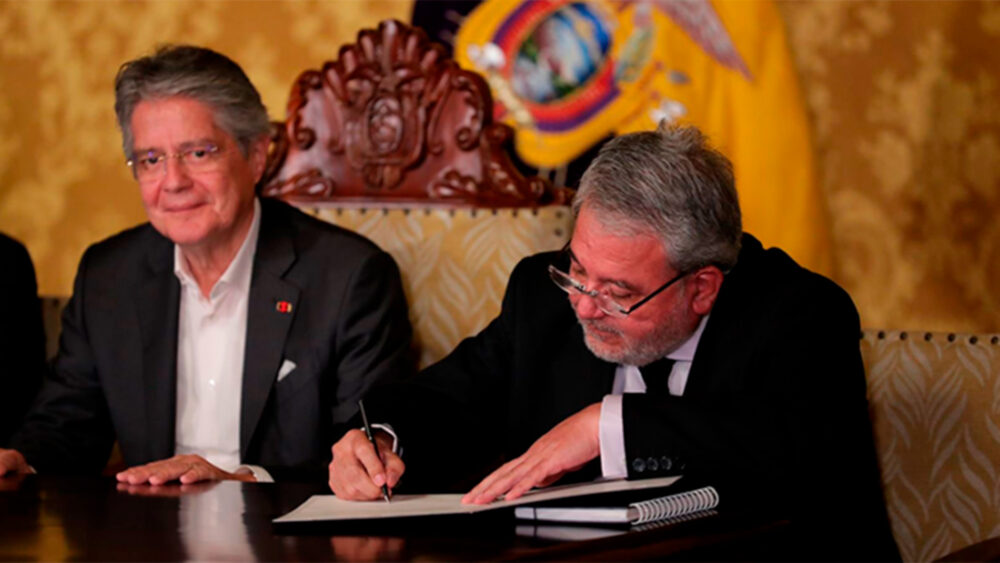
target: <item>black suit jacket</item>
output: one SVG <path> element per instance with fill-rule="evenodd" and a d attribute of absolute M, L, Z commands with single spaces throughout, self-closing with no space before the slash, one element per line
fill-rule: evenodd
<path fill-rule="evenodd" d="M 27 411 L 39 388 L 45 368 L 45 340 L 42 318 L 42 312 L 37 292 L 35 273 L 30 256 L 24 246 L 12 238 L 0 234 L 0 293 L 4 300 L 0 307 L 0 447 L 5 445 Z"/>
<path fill-rule="evenodd" d="M 857 529 L 849 552 L 807 553 L 811 556 L 898 558 L 888 529 L 867 408 L 866 385 L 859 348 L 860 321 L 850 297 L 830 280 L 801 268 L 779 249 L 764 250 L 756 239 L 745 234 L 737 266 L 726 276 L 695 353 L 684 396 L 628 394 L 623 398 L 623 417 L 629 478 L 642 478 L 681 473 L 714 483 L 729 506 L 765 507 L 802 525 L 804 538 L 847 529 Z M 595 357 L 585 346 L 581 328 L 564 293 L 551 282 L 545 269 L 557 256 L 551 253 L 524 259 L 513 272 L 499 317 L 478 335 L 462 342 L 452 354 L 411 380 L 378 388 L 366 402 L 371 419 L 390 421 L 401 439 L 407 465 L 406 484 L 414 488 L 442 489 L 467 488 L 501 463 L 523 453 L 535 440 L 566 417 L 602 399 L 612 387 L 616 366 Z"/>
<path fill-rule="evenodd" d="M 262 217 L 250 288 L 240 421 L 240 450 L 242 462 L 264 466 L 279 480 L 303 472 L 323 478 L 332 443 L 345 429 L 343 425 L 355 414 L 357 401 L 375 381 L 407 374 L 410 369 L 410 327 L 398 271 L 393 259 L 365 238 L 310 217 L 276 200 L 262 200 Z M 117 438 L 126 464 L 131 466 L 169 457 L 174 454 L 177 337 L 180 285 L 173 271 L 173 244 L 147 224 L 122 233 L 89 248 L 81 260 L 72 297 L 64 312 L 60 348 L 53 372 L 13 444 L 38 471 L 97 471 L 105 465 L 113 441 Z M 287 359 L 298 365 L 288 376 L 277 382 L 280 365 Z M 291 303 L 291 312 L 279 312 L 278 302 Z"/>

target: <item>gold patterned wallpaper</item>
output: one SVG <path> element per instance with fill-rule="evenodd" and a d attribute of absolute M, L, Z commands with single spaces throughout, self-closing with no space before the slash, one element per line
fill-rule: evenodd
<path fill-rule="evenodd" d="M 823 191 L 830 211 L 835 245 L 835 279 L 848 289 L 859 306 L 865 326 L 945 331 L 996 332 L 1000 326 L 1000 249 L 1000 222 L 992 219 L 1000 210 L 1000 94 L 998 90 L 1000 1 L 779 1 L 809 109 Z M 42 293 L 68 294 L 81 252 L 89 243 L 144 220 L 143 210 L 123 161 L 112 109 L 112 80 L 118 65 L 162 42 L 191 42 L 213 47 L 237 59 L 260 89 L 273 118 L 282 119 L 290 85 L 299 72 L 334 57 L 340 44 L 353 39 L 357 30 L 389 17 L 409 19 L 409 1 L 330 1 L 218 0 L 82 1 L 0 0 L 0 201 L 0 229 L 26 242 L 36 263 Z"/>
<path fill-rule="evenodd" d="M 169 42 L 207 45 L 230 56 L 242 66 L 260 91 L 273 119 L 284 119 L 285 107 L 293 81 L 302 70 L 317 67 L 325 60 L 335 58 L 340 45 L 355 38 L 357 31 L 387 18 L 409 19 L 411 5 L 409 1 L 135 0 L 0 0 L 0 136 L 0 229 L 26 243 L 36 266 L 42 294 L 69 294 L 79 259 L 87 245 L 146 219 L 123 156 L 113 110 L 113 79 L 121 62 L 150 53 L 156 45 Z"/>
<path fill-rule="evenodd" d="M 822 186 L 831 212 L 837 280 L 851 292 L 861 312 L 864 325 L 872 327 L 996 332 L 1000 327 L 1000 211 L 1000 49 L 1000 3 L 961 1 L 825 1 L 780 3 L 810 112 Z"/>

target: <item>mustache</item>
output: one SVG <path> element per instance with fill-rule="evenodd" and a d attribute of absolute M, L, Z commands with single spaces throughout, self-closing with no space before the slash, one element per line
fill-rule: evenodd
<path fill-rule="evenodd" d="M 592 320 L 577 319 L 578 321 L 584 329 L 586 331 L 591 330 L 595 330 L 599 332 L 608 333 L 616 335 L 620 335 L 622 334 L 621 330 L 600 321 Z"/>

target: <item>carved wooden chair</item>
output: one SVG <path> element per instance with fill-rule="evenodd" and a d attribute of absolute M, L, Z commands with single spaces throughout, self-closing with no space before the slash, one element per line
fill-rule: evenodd
<path fill-rule="evenodd" d="M 492 99 L 487 84 L 479 75 L 459 68 L 440 45 L 430 42 L 422 30 L 389 19 L 374 29 L 361 30 L 355 43 L 342 46 L 337 59 L 300 75 L 291 90 L 285 122 L 273 124 L 271 152 L 260 188 L 262 195 L 285 199 L 323 219 L 364 234 L 392 255 L 400 265 L 423 367 L 445 355 L 464 337 L 475 333 L 497 314 L 509 272 L 522 256 L 561 247 L 571 231 L 570 190 L 554 187 L 541 178 L 525 178 L 513 165 L 505 149 L 514 132 L 507 126 L 493 121 Z"/>

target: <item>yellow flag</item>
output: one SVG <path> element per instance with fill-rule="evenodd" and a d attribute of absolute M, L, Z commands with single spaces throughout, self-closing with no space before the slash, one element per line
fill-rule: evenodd
<path fill-rule="evenodd" d="M 738 0 L 558 1 L 486 0 L 469 15 L 456 36 L 455 57 L 462 65 L 485 73 L 498 103 L 498 117 L 518 129 L 516 148 L 525 161 L 543 167 L 567 162 L 608 134 L 653 129 L 661 118 L 697 126 L 733 161 L 745 227 L 767 246 L 779 246 L 807 268 L 829 274 L 833 264 L 827 211 L 817 182 L 807 116 L 780 15 L 771 1 Z"/>

